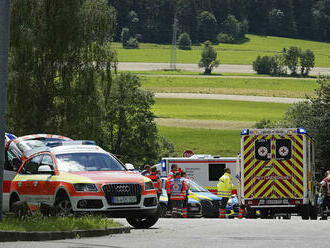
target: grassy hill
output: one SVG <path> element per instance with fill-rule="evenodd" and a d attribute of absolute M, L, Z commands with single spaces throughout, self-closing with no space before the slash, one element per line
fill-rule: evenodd
<path fill-rule="evenodd" d="M 296 46 L 304 49 L 311 49 L 314 53 L 316 57 L 315 67 L 330 67 L 330 44 L 328 43 L 286 38 L 267 36 L 247 35 L 249 41 L 243 44 L 220 44 L 214 46 L 218 53 L 218 57 L 223 64 L 252 64 L 258 55 L 272 55 L 280 53 L 284 47 Z M 114 43 L 113 46 L 117 49 L 118 57 L 120 62 L 151 62 L 166 63 L 170 61 L 170 45 L 164 45 L 145 43 L 140 44 L 140 49 L 122 49 L 120 43 Z M 200 59 L 202 46 L 193 46 L 191 51 L 185 51 L 177 49 L 177 63 L 192 63 L 196 64 Z"/>

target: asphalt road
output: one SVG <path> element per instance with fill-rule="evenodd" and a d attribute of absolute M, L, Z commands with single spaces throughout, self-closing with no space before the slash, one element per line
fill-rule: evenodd
<path fill-rule="evenodd" d="M 284 103 L 290 104 L 297 103 L 302 101 L 306 101 L 306 99 L 300 98 L 288 98 L 274 97 L 256 96 L 234 95 L 214 94 L 210 94 L 188 93 L 155 93 L 155 97 L 158 98 L 172 98 L 193 99 L 198 99 L 219 100 L 227 100 L 242 101 L 263 102 Z"/>
<path fill-rule="evenodd" d="M 169 63 L 147 63 L 125 62 L 121 62 L 117 64 L 119 70 L 134 71 L 145 71 L 158 70 L 169 69 Z M 221 73 L 255 73 L 251 65 L 235 65 L 225 64 L 221 64 L 216 68 L 212 72 Z M 178 69 L 195 72 L 202 72 L 203 70 L 199 68 L 197 64 L 177 64 L 176 67 Z M 311 70 L 310 75 L 330 75 L 330 68 L 316 67 Z"/>
<path fill-rule="evenodd" d="M 277 219 L 273 220 L 249 219 L 226 219 L 222 220 L 216 219 L 160 219 L 152 229 L 140 230 L 132 229 L 130 234 L 123 234 L 94 238 L 86 238 L 71 240 L 65 240 L 42 242 L 24 242 L 0 243 L 0 247 L 12 248 L 16 247 L 31 248 L 60 248 L 64 247 L 73 248 L 101 247 L 118 248 L 160 248 L 183 247 L 196 248 L 205 247 L 261 247 L 274 248 L 297 247 L 301 248 L 306 247 L 322 247 L 327 246 L 329 238 L 330 221 L 303 221 L 298 217 L 294 217 L 290 220 Z M 125 220 L 119 219 L 120 222 L 127 224 Z"/>

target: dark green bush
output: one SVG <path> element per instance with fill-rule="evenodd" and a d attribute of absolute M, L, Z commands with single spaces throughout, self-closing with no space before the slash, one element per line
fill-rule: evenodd
<path fill-rule="evenodd" d="M 185 32 L 181 34 L 178 39 L 178 43 L 179 49 L 186 50 L 191 50 L 191 41 L 190 37 L 188 33 Z"/>

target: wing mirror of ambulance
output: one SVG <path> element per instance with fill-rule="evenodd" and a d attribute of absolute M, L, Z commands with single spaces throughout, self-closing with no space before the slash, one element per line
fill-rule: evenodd
<path fill-rule="evenodd" d="M 38 170 L 38 174 L 55 175 L 55 171 L 48 165 L 42 165 L 40 166 L 39 166 Z"/>

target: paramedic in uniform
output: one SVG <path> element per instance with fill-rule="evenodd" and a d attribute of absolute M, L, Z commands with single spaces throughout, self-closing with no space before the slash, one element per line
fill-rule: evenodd
<path fill-rule="evenodd" d="M 181 174 L 178 170 L 174 175 L 173 179 L 167 181 L 166 189 L 167 189 L 168 194 L 170 194 L 170 198 L 172 203 L 172 217 L 175 218 L 180 218 L 182 215 L 182 211 L 183 203 L 186 197 L 186 184 L 184 178 L 181 177 Z"/>
<path fill-rule="evenodd" d="M 154 188 L 157 189 L 157 193 L 158 199 L 158 201 L 162 192 L 162 182 L 157 172 L 157 169 L 154 165 L 150 170 L 150 174 L 145 176 L 152 180 L 153 184 L 154 184 Z"/>
<path fill-rule="evenodd" d="M 232 194 L 233 185 L 232 182 L 231 171 L 228 167 L 227 169 L 226 167 L 224 175 L 220 178 L 218 183 L 217 185 L 217 189 L 218 193 L 217 196 L 222 198 L 219 213 L 219 218 L 225 218 L 225 209 L 228 201 Z"/>
<path fill-rule="evenodd" d="M 330 211 L 330 173 L 328 170 L 326 173 L 326 177 L 323 179 L 321 183 L 320 183 L 325 193 L 325 197 L 323 203 L 323 207 L 326 207 L 327 206 Z"/>
<path fill-rule="evenodd" d="M 182 171 L 181 174 L 181 176 L 184 180 L 186 184 L 186 197 L 183 203 L 182 216 L 183 218 L 187 218 L 187 212 L 188 202 L 188 198 L 190 187 L 190 183 L 188 178 L 187 177 L 187 173 L 184 171 Z"/>

